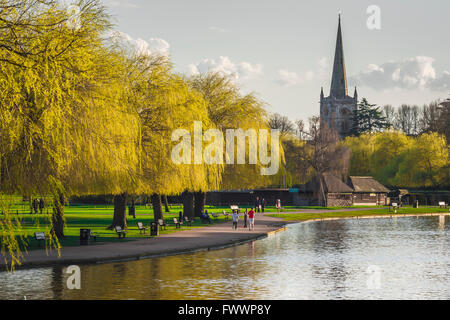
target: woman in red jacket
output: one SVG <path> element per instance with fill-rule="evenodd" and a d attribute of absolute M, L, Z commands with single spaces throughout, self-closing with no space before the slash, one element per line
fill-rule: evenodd
<path fill-rule="evenodd" d="M 254 213 L 253 208 L 251 208 L 251 209 L 248 213 L 249 226 L 249 230 L 253 230 L 254 228 L 254 223 L 255 211 Z"/>

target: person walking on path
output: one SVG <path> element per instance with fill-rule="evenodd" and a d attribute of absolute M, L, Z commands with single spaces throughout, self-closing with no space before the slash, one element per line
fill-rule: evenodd
<path fill-rule="evenodd" d="M 280 213 L 281 209 L 281 203 L 280 199 L 277 199 L 276 206 L 278 213 Z"/>
<path fill-rule="evenodd" d="M 233 210 L 232 216 L 233 224 L 233 229 L 236 230 L 237 230 L 238 223 L 239 217 L 238 211 L 237 210 Z"/>
<path fill-rule="evenodd" d="M 255 213 L 252 208 L 248 213 L 249 221 L 249 230 L 253 230 L 254 228 L 254 221 Z"/>
<path fill-rule="evenodd" d="M 256 197 L 255 204 L 255 210 L 258 211 L 259 209 L 260 204 L 260 200 L 259 197 Z"/>
<path fill-rule="evenodd" d="M 248 218 L 247 211 L 247 207 L 244 213 L 244 226 L 242 227 L 247 228 L 247 216 Z"/>
<path fill-rule="evenodd" d="M 39 200 L 39 208 L 40 214 L 43 214 L 43 210 L 45 207 L 45 202 L 43 198 L 41 197 Z"/>
<path fill-rule="evenodd" d="M 264 213 L 265 207 L 265 199 L 263 198 L 262 197 L 261 204 L 262 213 Z"/>

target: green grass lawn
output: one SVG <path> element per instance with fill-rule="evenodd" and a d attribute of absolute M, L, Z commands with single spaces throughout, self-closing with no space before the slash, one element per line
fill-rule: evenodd
<path fill-rule="evenodd" d="M 150 224 L 153 220 L 153 209 L 149 206 L 136 205 L 136 218 L 127 215 L 128 230 L 126 239 L 119 239 L 115 231 L 107 229 L 113 219 L 113 205 L 67 205 L 65 209 L 66 226 L 64 231 L 66 237 L 60 241 L 62 246 L 79 246 L 80 229 L 87 228 L 97 235 L 97 242 L 91 244 L 100 244 L 110 242 L 128 241 L 141 238 L 149 238 Z M 266 207 L 265 212 L 274 217 L 280 217 L 288 221 L 301 221 L 320 218 L 358 216 L 388 214 L 387 207 L 370 210 L 335 212 L 335 210 L 355 207 L 285 206 L 281 214 L 277 214 L 277 209 L 273 207 Z M 48 231 L 50 215 L 45 208 L 43 214 L 29 214 L 29 206 L 18 198 L 12 207 L 13 212 L 19 211 L 19 215 L 13 215 L 17 226 L 16 234 L 24 236 L 28 243 L 27 249 L 31 251 L 40 247 L 34 237 L 34 232 Z M 182 209 L 181 205 L 170 206 L 170 213 L 164 213 L 164 219 L 168 226 L 166 230 L 160 230 L 160 234 L 167 234 L 179 231 L 210 226 L 202 221 L 198 217 L 191 227 L 184 225 L 178 230 L 173 223 L 173 218 L 178 218 L 179 213 Z M 399 208 L 398 213 L 422 213 L 449 212 L 449 209 L 442 209 L 434 207 L 414 209 L 410 207 Z M 223 207 L 205 206 L 209 213 L 220 213 L 224 210 L 230 214 L 230 207 Z M 302 210 L 307 209 L 328 210 L 323 213 L 288 213 Z M 137 222 L 141 222 L 148 228 L 145 234 L 140 233 L 137 226 Z M 211 217 L 212 224 L 224 222 L 226 217 L 220 214 L 217 220 Z M 243 205 L 243 209 L 251 207 Z"/>
<path fill-rule="evenodd" d="M 64 232 L 66 237 L 60 241 L 62 246 L 79 246 L 79 241 L 80 229 L 91 229 L 93 233 L 97 235 L 97 243 L 91 241 L 92 244 L 99 244 L 107 242 L 111 242 L 128 241 L 140 238 L 148 238 L 150 230 L 149 226 L 153 219 L 153 211 L 152 206 L 136 205 L 136 219 L 131 216 L 127 216 L 127 235 L 125 239 L 119 239 L 114 230 L 107 230 L 107 227 L 111 224 L 113 216 L 113 205 L 67 205 L 65 209 L 66 226 Z M 17 222 L 17 229 L 16 234 L 21 235 L 25 238 L 28 244 L 26 249 L 30 250 L 42 248 L 37 240 L 34 239 L 34 232 L 48 232 L 49 228 L 49 223 L 51 208 L 45 208 L 42 214 L 29 214 L 29 204 L 22 201 L 21 196 L 13 199 L 14 203 L 11 208 L 14 213 L 19 212 L 19 215 L 13 215 Z M 160 230 L 160 234 L 166 234 L 196 228 L 209 226 L 197 218 L 190 228 L 185 224 L 178 230 L 173 223 L 173 218 L 178 218 L 179 212 L 183 210 L 181 205 L 175 205 L 170 207 L 170 213 L 164 213 L 164 219 L 168 226 L 165 230 Z M 311 207 L 285 206 L 282 211 L 285 212 L 292 212 L 307 208 L 310 209 L 327 209 L 331 210 L 340 208 Z M 229 206 L 205 206 L 209 213 L 222 213 L 224 210 L 230 214 Z M 137 222 L 141 222 L 148 228 L 145 234 L 141 234 L 137 226 Z M 226 217 L 220 214 L 217 219 L 212 218 L 212 224 L 224 222 Z M 276 207 L 266 207 L 265 212 L 277 212 Z M 243 210 L 252 206 L 242 206 Z"/>
<path fill-rule="evenodd" d="M 136 205 L 136 218 L 127 215 L 127 235 L 125 239 L 119 239 L 114 230 L 107 230 L 107 227 L 111 224 L 113 216 L 113 205 L 67 205 L 65 209 L 66 226 L 64 232 L 65 238 L 60 241 L 61 246 L 79 246 L 80 229 L 91 229 L 93 233 L 97 235 L 97 242 L 91 241 L 91 244 L 101 244 L 107 242 L 118 242 L 129 241 L 141 238 L 149 238 L 150 224 L 153 220 L 153 211 L 152 206 Z M 12 212 L 20 214 L 12 216 L 18 221 L 16 234 L 24 236 L 28 244 L 27 249 L 32 250 L 44 247 L 44 243 L 40 245 L 38 241 L 34 239 L 34 232 L 45 232 L 49 230 L 49 223 L 51 208 L 45 208 L 42 214 L 29 214 L 29 204 L 22 201 L 21 197 L 14 198 L 14 203 L 11 208 Z M 173 218 L 179 218 L 179 212 L 183 210 L 181 205 L 170 206 L 170 213 L 164 212 L 164 219 L 168 227 L 158 232 L 161 234 L 167 234 L 180 231 L 209 226 L 209 224 L 203 222 L 198 217 L 190 227 L 184 224 L 178 230 L 173 223 Z M 215 220 L 210 213 L 221 213 L 225 210 L 227 213 L 231 213 L 229 206 L 218 207 L 212 206 L 204 206 L 210 214 L 212 224 L 224 222 L 226 218 L 222 214 Z M 141 234 L 137 226 L 137 222 L 142 222 L 147 229 L 145 234 Z M 304 207 L 288 207 L 283 208 L 283 211 L 297 211 Z M 266 207 L 264 212 L 277 212 L 276 207 Z M 251 206 L 243 207 L 243 209 L 252 207 Z"/>
<path fill-rule="evenodd" d="M 312 219 L 332 218 L 347 217 L 367 216 L 382 215 L 384 214 L 389 215 L 396 215 L 393 211 L 388 211 L 387 207 L 383 208 L 370 210 L 350 211 L 334 212 L 330 210 L 330 212 L 316 213 L 304 213 L 288 214 L 290 213 L 282 214 L 271 214 L 268 216 L 274 217 L 281 218 L 287 221 L 304 221 Z M 441 208 L 437 207 L 421 207 L 417 208 L 407 207 L 399 208 L 396 214 L 408 214 L 431 213 L 446 213 L 450 212 L 450 209 Z"/>
<path fill-rule="evenodd" d="M 131 216 L 127 216 L 127 225 L 128 227 L 126 239 L 119 239 L 115 231 L 105 229 L 111 224 L 113 216 L 113 207 L 104 205 L 98 206 L 83 205 L 77 206 L 72 205 L 65 208 L 65 212 L 66 226 L 64 232 L 66 237 L 60 241 L 62 246 L 75 246 L 79 245 L 79 241 L 80 229 L 86 228 L 91 229 L 93 233 L 97 235 L 97 244 L 108 242 L 120 242 L 133 240 L 139 238 L 149 238 L 150 223 L 153 221 L 153 210 L 144 206 L 136 206 L 136 219 Z M 17 235 L 22 235 L 27 239 L 29 251 L 40 247 L 39 244 L 34 238 L 34 232 L 48 231 L 50 215 L 44 214 L 21 214 L 13 216 L 20 222 L 20 228 L 18 223 Z M 170 213 L 164 213 L 164 219 L 168 226 L 165 230 L 160 230 L 160 234 L 165 234 L 202 227 L 209 226 L 209 224 L 203 223 L 198 217 L 191 227 L 184 225 L 178 230 L 173 223 L 173 218 L 178 218 L 178 212 L 183 209 L 176 206 L 171 208 Z M 145 234 L 141 234 L 137 226 L 137 222 L 141 222 L 148 228 Z M 217 220 L 211 217 L 212 224 L 225 221 L 225 216 L 219 216 Z M 221 210 L 212 210 L 208 208 L 208 212 L 221 212 Z M 96 244 L 92 240 L 91 244 Z"/>

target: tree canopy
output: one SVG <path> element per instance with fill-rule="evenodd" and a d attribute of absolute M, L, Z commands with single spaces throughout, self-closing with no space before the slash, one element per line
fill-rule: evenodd
<path fill-rule="evenodd" d="M 371 132 L 376 132 L 381 131 L 391 126 L 387 119 L 380 110 L 380 107 L 377 107 L 376 104 L 370 104 L 365 97 L 363 98 L 351 115 L 351 120 L 353 124 L 351 131 L 352 135 L 358 136 L 364 133 Z"/>
<path fill-rule="evenodd" d="M 352 150 L 349 173 L 352 175 L 368 175 L 373 176 L 382 183 L 390 186 L 413 187 L 444 187 L 450 185 L 449 173 L 449 166 L 450 162 L 448 144 L 444 136 L 435 132 L 429 133 L 425 133 L 416 137 L 408 136 L 404 133 L 396 131 L 385 131 L 385 132 L 370 134 L 363 134 L 358 137 L 347 137 L 342 143 Z"/>

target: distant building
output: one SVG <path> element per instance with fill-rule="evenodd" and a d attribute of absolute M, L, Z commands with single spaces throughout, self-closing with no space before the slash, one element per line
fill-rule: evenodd
<path fill-rule="evenodd" d="M 334 175 L 328 174 L 323 174 L 323 194 L 321 194 L 320 185 L 317 177 L 299 188 L 299 193 L 294 198 L 294 203 L 307 206 L 329 206 L 327 207 L 362 205 L 385 205 L 387 196 L 390 191 L 372 177 L 358 177 L 352 176 L 348 178 L 346 183 Z"/>
<path fill-rule="evenodd" d="M 387 194 L 391 191 L 377 181 L 372 177 L 368 176 L 350 176 L 348 180 L 348 184 L 353 190 L 353 205 L 386 205 Z"/>
<path fill-rule="evenodd" d="M 387 194 L 391 191 L 370 176 L 350 176 L 345 182 L 336 176 L 329 174 L 323 174 L 321 189 L 319 180 L 317 176 L 309 182 L 297 188 L 285 189 L 287 188 L 275 188 L 244 190 L 211 191 L 207 193 L 207 205 L 226 206 L 233 204 L 244 206 L 253 206 L 255 201 L 256 197 L 264 198 L 267 206 L 274 206 L 277 199 L 280 199 L 282 206 L 316 206 L 339 207 L 347 207 L 355 205 L 367 205 L 369 206 L 386 205 Z"/>
<path fill-rule="evenodd" d="M 333 175 L 329 174 L 324 174 L 323 177 L 324 186 L 325 202 L 320 204 L 321 205 L 329 207 L 335 207 L 352 206 L 352 196 L 353 190 L 348 185 L 343 182 L 337 177 Z"/>
<path fill-rule="evenodd" d="M 207 197 L 206 202 L 208 205 L 223 206 L 236 205 L 253 207 L 257 196 L 260 200 L 264 199 L 266 206 L 275 206 L 277 199 L 280 199 L 283 206 L 293 204 L 292 198 L 293 194 L 290 189 L 282 188 L 268 188 L 264 189 L 238 190 L 231 190 L 213 191 L 207 192 Z"/>
<path fill-rule="evenodd" d="M 329 97 L 325 97 L 322 88 L 320 96 L 320 117 L 322 125 L 326 124 L 330 128 L 335 129 L 339 134 L 341 138 L 349 135 L 353 125 L 351 118 L 352 112 L 357 109 L 358 97 L 357 91 L 355 86 L 354 96 L 352 97 L 348 95 L 346 72 L 344 57 L 343 44 L 341 26 L 341 20 L 339 15 L 338 29 L 336 46 L 331 85 Z"/>
<path fill-rule="evenodd" d="M 319 178 L 316 177 L 306 184 L 299 188 L 299 194 L 296 196 L 298 205 L 313 206 L 352 206 L 352 196 L 353 190 L 340 179 L 334 175 L 328 174 L 324 174 L 322 179 L 323 183 L 323 191 L 321 190 Z"/>

